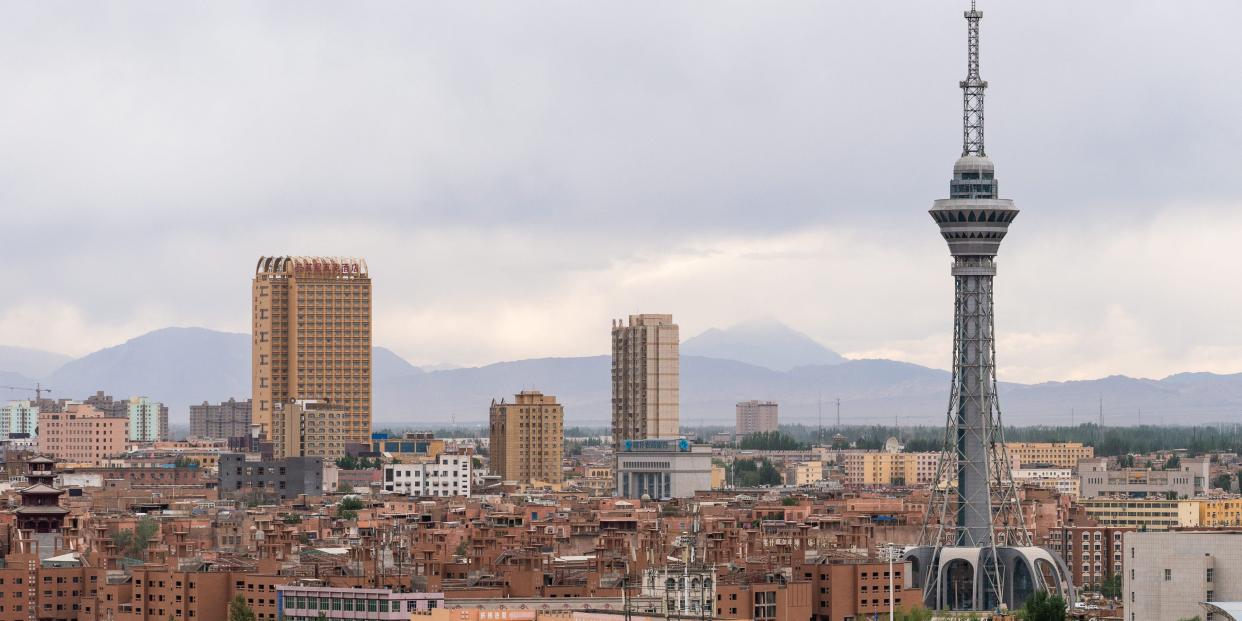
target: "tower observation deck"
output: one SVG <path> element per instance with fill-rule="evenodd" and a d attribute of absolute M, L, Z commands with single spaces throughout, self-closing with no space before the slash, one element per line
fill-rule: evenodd
<path fill-rule="evenodd" d="M 1065 563 L 1053 552 L 1031 544 L 1005 449 L 1001 413 L 996 393 L 993 291 L 996 268 L 994 257 L 1018 212 L 1011 200 L 999 198 L 994 163 L 986 156 L 984 140 L 984 94 L 988 83 L 980 78 L 979 25 L 983 14 L 973 5 L 964 15 L 968 25 L 968 77 L 959 83 L 963 91 L 963 151 L 953 168 L 949 198 L 935 201 L 930 212 L 950 250 L 955 290 L 952 381 L 943 448 L 923 527 L 921 546 L 907 550 L 916 581 L 923 585 L 925 605 L 934 609 L 965 610 L 992 610 L 1001 605 L 1017 609 L 1037 590 L 1074 598 Z"/>

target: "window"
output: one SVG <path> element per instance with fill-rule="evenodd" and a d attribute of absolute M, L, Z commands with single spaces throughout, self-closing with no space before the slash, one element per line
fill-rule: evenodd
<path fill-rule="evenodd" d="M 1206 582 L 1214 582 L 1214 568 L 1206 568 Z"/>
<path fill-rule="evenodd" d="M 1171 581 L 1171 569 L 1167 568 L 1166 567 L 1163 571 L 1164 575 L 1164 581 Z"/>

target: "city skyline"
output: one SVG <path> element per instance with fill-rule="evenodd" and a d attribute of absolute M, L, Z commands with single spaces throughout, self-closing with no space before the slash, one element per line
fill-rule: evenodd
<path fill-rule="evenodd" d="M 234 278 L 254 256 L 271 251 L 365 256 L 388 285 L 376 293 L 376 339 L 417 364 L 464 363 L 607 352 L 599 325 L 638 306 L 676 314 L 687 335 L 758 316 L 774 316 L 848 356 L 893 358 L 945 369 L 950 359 L 939 311 L 951 298 L 926 264 L 945 260 L 914 207 L 943 183 L 925 163 L 950 156 L 953 131 L 940 122 L 958 103 L 938 86 L 962 73 L 953 17 L 937 7 L 898 2 L 882 6 L 790 7 L 776 14 L 726 6 L 704 21 L 690 8 L 667 8 L 658 28 L 642 29 L 649 16 L 622 8 L 610 14 L 615 26 L 570 8 L 559 24 L 583 24 L 591 42 L 526 10 L 477 24 L 478 34 L 450 40 L 431 26 L 474 19 L 459 7 L 348 14 L 329 26 L 222 7 L 191 15 L 171 11 L 144 17 L 181 38 L 131 41 L 124 20 L 100 20 L 102 9 L 90 9 L 63 28 L 41 28 L 57 16 L 39 7 L 18 7 L 4 45 L 31 51 L 3 61 L 19 98 L 0 105 L 13 122 L 0 132 L 12 149 L 6 179 L 17 237 L 6 275 L 13 291 L 40 291 L 38 299 L 9 298 L 0 304 L 0 342 L 79 355 L 162 326 L 187 324 L 244 333 L 248 314 Z M 998 22 L 993 66 L 1023 78 L 996 89 L 991 141 L 1007 153 L 1006 192 L 1025 197 L 1024 231 L 1006 243 L 1014 257 L 1002 259 L 1000 373 L 1015 382 L 1242 369 L 1242 332 L 1229 321 L 1242 293 L 1214 283 L 1242 277 L 1235 239 L 1242 229 L 1228 137 L 1239 135 L 1239 85 L 1218 78 L 1241 49 L 1225 27 L 1240 7 L 1219 1 L 1192 10 L 1113 3 L 988 7 Z M 640 242 L 621 235 L 657 215 L 663 225 Z M 33 246 L 48 238 L 80 240 L 49 255 Z M 143 253 L 113 241 L 123 233 L 147 240 Z M 844 84 L 867 84 L 868 97 L 843 97 Z M 1167 260 L 1172 247 L 1182 262 L 1214 267 L 1188 271 Z M 65 64 L 93 56 L 99 75 Z M 863 45 L 876 50 L 867 63 L 850 60 Z M 530 50 L 524 59 L 495 53 L 515 46 Z M 851 27 L 867 19 L 886 23 L 879 31 Z M 1172 83 L 1197 93 L 1195 99 L 1175 96 Z M 255 224 L 293 222 L 278 233 Z M 250 25 L 228 31 L 240 13 Z M 1054 216 L 1075 213 L 1074 227 Z"/>

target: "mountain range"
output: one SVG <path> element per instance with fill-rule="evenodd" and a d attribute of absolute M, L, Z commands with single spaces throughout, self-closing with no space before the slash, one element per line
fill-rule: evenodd
<path fill-rule="evenodd" d="M 835 425 L 839 406 L 842 424 L 940 424 L 944 420 L 950 380 L 949 372 L 891 360 L 850 360 L 776 321 L 764 320 L 711 330 L 682 342 L 681 415 L 683 426 L 732 422 L 734 403 L 750 398 L 780 402 L 782 422 Z M 181 327 L 161 329 L 76 359 L 36 350 L 0 346 L 0 399 L 29 398 L 25 388 L 40 382 L 55 397 L 84 398 L 99 389 L 118 397 L 140 394 L 168 403 L 173 424 L 187 421 L 189 404 L 248 397 L 250 390 L 250 335 Z M 377 426 L 432 426 L 484 422 L 491 399 L 508 398 L 520 390 L 537 389 L 556 396 L 565 407 L 568 425 L 605 425 L 610 418 L 610 359 L 608 355 L 518 360 L 476 367 L 421 369 L 386 348 L 376 347 L 373 354 L 375 421 Z M 1113 376 L 1094 380 L 1032 384 L 1002 383 L 998 391 L 1008 425 L 1095 423 L 1103 410 L 1106 426 L 1145 423 L 1193 424 L 1234 420 L 1242 410 L 1242 374 L 1181 373 L 1158 380 Z"/>

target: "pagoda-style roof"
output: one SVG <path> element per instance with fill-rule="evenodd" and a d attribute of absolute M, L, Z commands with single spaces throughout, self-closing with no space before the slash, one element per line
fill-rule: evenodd
<path fill-rule="evenodd" d="M 18 515 L 26 516 L 31 515 L 65 515 L 71 512 L 68 509 L 57 506 L 21 506 L 14 511 Z"/>
<path fill-rule="evenodd" d="M 45 484 L 39 483 L 23 489 L 19 490 L 19 493 L 23 495 L 56 495 L 58 496 L 66 493 L 66 490 L 56 488 Z"/>

